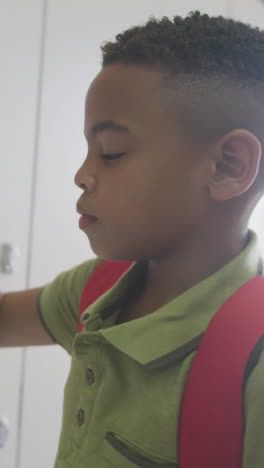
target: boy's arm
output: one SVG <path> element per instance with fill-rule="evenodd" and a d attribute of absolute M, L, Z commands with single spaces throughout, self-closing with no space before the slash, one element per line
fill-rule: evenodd
<path fill-rule="evenodd" d="M 0 295 L 0 347 L 17 346 L 45 345 L 54 344 L 54 342 L 48 334 L 43 326 L 39 317 L 38 307 L 39 297 L 42 288 L 35 288 L 24 291 L 7 293 L 7 294 Z"/>
<path fill-rule="evenodd" d="M 72 342 L 76 334 L 78 321 L 79 304 L 82 291 L 87 280 L 94 270 L 102 261 L 100 258 L 94 258 L 83 263 L 59 275 L 50 283 L 43 288 L 35 288 L 24 291 L 5 294 L 0 297 L 0 346 L 18 346 L 45 345 L 55 343 L 60 344 L 71 354 Z"/>

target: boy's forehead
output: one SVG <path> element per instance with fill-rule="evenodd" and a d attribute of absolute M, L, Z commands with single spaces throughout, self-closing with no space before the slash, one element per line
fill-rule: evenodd
<path fill-rule="evenodd" d="M 111 65 L 102 69 L 92 82 L 87 93 L 85 107 L 85 132 L 88 137 L 93 126 L 99 123 L 107 121 L 113 121 L 127 126 L 131 134 L 143 140 L 153 139 L 154 133 L 158 139 L 159 133 L 164 135 L 168 138 L 175 138 L 177 131 L 175 119 L 168 107 L 164 102 L 163 94 L 160 91 L 160 85 L 161 75 L 160 71 L 143 66 L 137 66 Z"/>
<path fill-rule="evenodd" d="M 146 117 L 156 112 L 158 107 L 155 102 L 158 91 L 159 75 L 146 67 L 114 65 L 103 68 L 93 81 L 88 90 L 86 98 L 86 117 L 92 116 L 93 121 L 96 116 L 104 115 L 105 118 L 112 118 L 114 114 L 121 116 L 129 115 L 131 118 Z"/>
<path fill-rule="evenodd" d="M 88 91 L 88 95 L 97 91 L 105 91 L 114 93 L 118 92 L 132 97 L 136 93 L 146 92 L 148 91 L 153 92 L 157 87 L 160 80 L 160 73 L 154 70 L 149 67 L 137 65 L 120 65 L 116 64 L 114 65 L 110 65 L 105 67 L 100 71 L 91 84 Z"/>

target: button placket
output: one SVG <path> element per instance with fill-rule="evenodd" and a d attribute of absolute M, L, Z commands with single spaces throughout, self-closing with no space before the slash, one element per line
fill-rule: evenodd
<path fill-rule="evenodd" d="M 94 402 L 96 395 L 97 380 L 98 352 L 100 347 L 99 338 L 90 334 L 81 336 L 82 340 L 76 343 L 75 349 L 76 351 L 76 357 L 81 364 L 82 370 L 82 378 L 80 384 L 79 402 L 75 414 L 75 424 L 78 428 L 74 435 L 76 442 L 80 443 L 80 441 L 84 436 L 84 432 L 88 432 L 89 423 Z"/>

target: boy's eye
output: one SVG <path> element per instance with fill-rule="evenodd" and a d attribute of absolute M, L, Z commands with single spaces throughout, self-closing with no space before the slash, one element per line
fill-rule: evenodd
<path fill-rule="evenodd" d="M 113 154 L 102 154 L 101 157 L 106 160 L 112 160 L 117 159 L 123 156 L 126 153 L 117 153 Z"/>

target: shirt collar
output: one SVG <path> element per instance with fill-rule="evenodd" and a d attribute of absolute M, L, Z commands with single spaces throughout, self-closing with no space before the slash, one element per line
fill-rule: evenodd
<path fill-rule="evenodd" d="M 116 300 L 121 298 L 139 264 L 135 263 L 122 277 L 117 283 L 89 308 L 90 320 L 84 320 L 86 330 L 91 330 L 90 326 L 97 321 L 97 329 L 105 340 L 133 359 L 150 368 L 164 367 L 174 361 L 181 360 L 197 348 L 211 318 L 226 300 L 242 285 L 258 274 L 262 274 L 260 267 L 261 260 L 257 236 L 254 232 L 249 230 L 249 242 L 240 254 L 211 276 L 205 279 L 180 295 L 159 309 L 143 317 L 117 325 L 114 324 L 120 311 L 115 305 Z M 109 304 L 110 313 L 106 314 L 107 319 L 102 319 L 106 310 L 105 303 Z M 97 320 L 100 314 L 100 324 Z"/>

